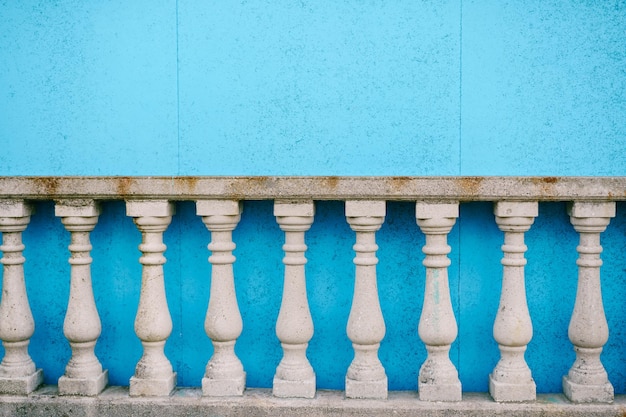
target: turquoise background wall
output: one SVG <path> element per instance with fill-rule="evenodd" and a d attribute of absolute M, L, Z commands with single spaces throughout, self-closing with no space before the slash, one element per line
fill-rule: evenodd
<path fill-rule="evenodd" d="M 0 175 L 626 175 L 626 1 L 459 1 L 440 3 L 423 1 L 210 2 L 190 1 L 147 2 L 0 1 Z M 450 281 L 460 331 L 451 353 L 466 391 L 487 391 L 487 376 L 499 357 L 491 332 L 500 292 L 502 238 L 488 203 L 463 203 L 460 218 L 449 238 L 452 247 Z M 527 289 L 535 334 L 526 354 L 540 392 L 560 392 L 560 380 L 575 358 L 566 332 L 575 297 L 577 236 L 569 223 L 563 203 L 540 204 L 540 214 L 527 236 Z M 245 329 L 237 345 L 251 386 L 269 386 L 282 351 L 273 333 L 282 291 L 282 235 L 272 215 L 272 202 L 246 202 L 242 221 L 233 236 L 237 244 L 235 274 Z M 345 332 L 353 285 L 353 233 L 346 224 L 341 202 L 318 202 L 316 220 L 308 235 L 308 291 L 316 330 L 308 351 L 321 388 L 340 388 L 353 353 Z M 393 389 L 416 389 L 417 372 L 426 355 L 417 333 L 424 281 L 421 248 L 425 239 L 415 224 L 413 205 L 390 201 L 386 222 L 378 234 L 380 296 L 388 330 L 379 352 Z M 92 237 L 94 289 L 104 328 L 96 350 L 114 385 L 127 385 L 142 349 L 132 329 L 140 288 L 139 233 L 126 215 L 123 202 L 107 202 Z M 166 286 L 175 328 L 165 349 L 179 374 L 179 385 L 198 386 L 212 348 L 202 326 L 209 296 L 208 233 L 195 213 L 193 202 L 181 202 L 166 236 Z M 70 352 L 61 329 L 69 291 L 68 234 L 54 215 L 52 202 L 40 203 L 25 235 L 27 284 L 37 328 L 31 344 L 31 353 L 51 384 L 61 375 Z M 604 235 L 603 295 L 612 334 L 602 357 L 617 392 L 626 392 L 626 324 L 622 307 L 626 289 L 626 206 L 619 202 L 617 215 Z"/>

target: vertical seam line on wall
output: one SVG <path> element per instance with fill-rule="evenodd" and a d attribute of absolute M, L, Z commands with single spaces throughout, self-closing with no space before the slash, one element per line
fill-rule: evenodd
<path fill-rule="evenodd" d="M 179 4 L 178 0 L 176 0 L 175 5 L 175 16 L 176 21 L 175 23 L 176 35 L 175 33 L 176 41 L 176 125 L 177 147 L 177 162 L 176 171 L 177 175 L 181 175 L 180 166 L 181 168 L 180 141 L 180 93 L 179 70 Z"/>
<path fill-rule="evenodd" d="M 462 169 L 462 118 L 462 85 L 463 77 L 462 79 L 463 59 L 463 38 L 462 34 L 463 30 L 463 0 L 459 0 L 459 16 L 460 14 L 459 21 L 459 130 L 458 134 L 459 138 L 459 147 L 458 151 L 459 161 L 459 175 L 462 175 L 463 170 Z"/>
<path fill-rule="evenodd" d="M 463 257 L 461 253 L 462 249 L 461 245 L 462 235 L 462 219 L 459 205 L 459 229 L 456 241 L 458 251 L 457 274 L 458 278 L 457 289 L 457 308 L 458 326 L 457 339 L 458 341 L 456 353 L 459 378 L 461 374 L 461 362 L 460 358 L 461 346 L 461 328 L 462 323 L 461 310 L 461 297 L 462 293 L 461 288 L 462 273 L 461 264 Z M 462 44 L 463 18 L 463 0 L 459 0 L 459 58 L 459 148 L 458 152 L 459 158 L 459 175 L 463 173 L 462 169 L 462 70 L 463 66 L 462 55 L 463 42 Z"/>

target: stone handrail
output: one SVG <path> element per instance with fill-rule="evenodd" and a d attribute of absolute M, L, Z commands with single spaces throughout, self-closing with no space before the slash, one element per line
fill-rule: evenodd
<path fill-rule="evenodd" d="M 393 400 L 397 395 L 389 395 L 386 371 L 378 358 L 378 349 L 386 329 L 379 302 L 376 273 L 376 235 L 386 216 L 386 201 L 415 201 L 415 221 L 426 238 L 423 264 L 426 269 L 424 300 L 418 331 L 428 355 L 418 375 L 418 402 L 467 403 L 449 409 L 471 411 L 449 352 L 458 330 L 449 295 L 447 238 L 459 215 L 459 201 L 494 201 L 495 222 L 504 235 L 502 266 L 502 291 L 493 334 L 500 350 L 500 360 L 489 376 L 489 394 L 496 403 L 537 402 L 536 386 L 523 355 L 533 332 L 525 295 L 524 272 L 526 247 L 523 240 L 538 214 L 538 201 L 567 201 L 570 221 L 580 238 L 578 265 L 578 291 L 568 333 L 577 358 L 563 381 L 563 395 L 572 403 L 614 404 L 611 409 L 579 408 L 594 415 L 621 410 L 600 358 L 608 333 L 600 286 L 600 236 L 616 213 L 616 201 L 626 201 L 626 177 L 0 177 L 0 230 L 2 237 L 3 290 L 0 305 L 0 336 L 6 352 L 0 367 L 0 391 L 9 406 L 0 406 L 0 412 L 12 412 L 11 404 L 29 404 L 28 395 L 43 395 L 41 403 L 55 406 L 41 389 L 43 374 L 30 357 L 27 348 L 35 327 L 25 286 L 22 234 L 30 222 L 33 200 L 55 200 L 55 212 L 71 235 L 71 285 L 64 332 L 73 352 L 55 394 L 94 398 L 102 405 L 109 372 L 103 369 L 93 349 L 102 330 L 91 286 L 89 235 L 97 223 L 100 212 L 99 200 L 126 200 L 126 211 L 142 235 L 141 250 L 142 284 L 134 330 L 144 349 L 126 394 L 114 401 L 128 407 L 138 397 L 169 397 L 176 388 L 176 374 L 163 349 L 173 327 L 165 296 L 163 234 L 174 216 L 174 201 L 196 201 L 196 212 L 210 233 L 211 290 L 204 330 L 215 348 L 198 391 L 188 398 L 247 397 L 246 375 L 234 347 L 243 327 L 234 287 L 232 233 L 242 216 L 242 200 L 274 200 L 274 217 L 285 235 L 284 288 L 276 330 L 284 355 L 275 372 L 272 401 L 294 398 L 306 399 L 319 412 L 329 404 L 316 399 L 316 375 L 305 354 L 313 329 L 306 292 L 305 275 L 306 254 L 305 235 L 313 223 L 316 199 L 345 201 L 345 217 L 355 236 L 355 287 L 346 331 L 354 349 L 354 359 L 345 376 L 345 397 L 362 401 Z M 515 409 L 523 413 L 546 413 L 543 407 Z M 241 410 L 252 412 L 258 404 L 237 403 Z M 570 402 L 552 411 L 573 413 Z M 485 413 L 516 411 L 483 406 Z M 384 415 L 389 409 L 365 402 Z"/>
<path fill-rule="evenodd" d="M 263 176 L 229 177 L 184 177 L 0 177 L 0 198 L 47 199 L 80 198 L 103 199 L 166 199 L 170 200 L 221 199 L 261 200 L 268 199 L 298 199 L 331 200 L 362 199 L 401 200 L 514 201 L 532 200 L 539 201 L 570 201 L 575 200 L 598 201 L 626 201 L 626 177 L 477 177 L 473 176 L 443 177 L 348 177 L 330 176 L 308 177 L 273 177 Z"/>

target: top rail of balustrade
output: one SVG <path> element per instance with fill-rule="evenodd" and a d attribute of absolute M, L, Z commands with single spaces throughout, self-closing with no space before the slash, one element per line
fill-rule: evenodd
<path fill-rule="evenodd" d="M 376 199 L 383 200 L 419 200 L 498 201 L 507 200 L 570 201 L 574 200 L 601 201 L 626 200 L 626 177 L 557 177 L 469 176 L 414 177 L 386 176 L 357 177 L 345 176 L 152 176 L 98 176 L 19 176 L 15 177 L 0 177 L 0 198 L 36 200 L 87 198 L 101 200 L 130 199 L 156 199 L 179 200 L 217 199 L 258 200 L 276 199 L 293 200 L 309 199 L 322 200 Z"/>

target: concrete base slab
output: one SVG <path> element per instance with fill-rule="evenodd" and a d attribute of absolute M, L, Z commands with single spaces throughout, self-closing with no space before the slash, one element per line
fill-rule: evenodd
<path fill-rule="evenodd" d="M 373 381 L 359 381 L 347 378 L 345 380 L 345 394 L 346 398 L 361 399 L 386 399 L 388 395 L 388 379 L 385 375 L 384 379 Z"/>
<path fill-rule="evenodd" d="M 0 393 L 4 394 L 27 395 L 31 393 L 43 383 L 43 369 L 38 369 L 32 374 L 27 376 L 16 378 L 0 378 Z"/>
<path fill-rule="evenodd" d="M 420 401 L 442 401 L 453 402 L 462 400 L 462 391 L 461 382 L 448 384 L 428 384 L 418 383 L 418 393 Z"/>
<path fill-rule="evenodd" d="M 563 384 L 563 391 L 566 397 L 571 401 L 575 403 L 611 403 L 614 399 L 614 388 L 608 381 L 606 384 L 596 385 L 584 385 L 573 382 L 567 375 L 562 378 Z"/>
<path fill-rule="evenodd" d="M 318 390 L 315 399 L 287 399 L 274 397 L 270 389 L 247 389 L 242 397 L 225 397 L 217 398 L 203 397 L 200 388 L 176 388 L 170 397 L 130 397 L 128 387 L 108 387 L 97 397 L 58 396 L 57 386 L 44 386 L 27 396 L 9 395 L 0 395 L 0 417 L 41 417 L 86 416 L 113 417 L 124 416 L 145 417 L 198 417 L 215 416 L 228 417 L 261 416 L 284 417 L 429 417 L 488 417 L 496 416 L 517 417 L 605 417 L 622 416 L 626 408 L 626 395 L 617 395 L 613 404 L 570 403 L 563 394 L 539 394 L 535 402 L 519 403 L 495 403 L 487 393 L 464 393 L 461 402 L 429 402 L 419 401 L 417 391 L 390 391 L 387 400 L 355 399 L 346 399 L 343 392 Z"/>
<path fill-rule="evenodd" d="M 97 378 L 86 379 L 76 378 L 69 378 L 65 376 L 61 376 L 58 381 L 59 395 L 70 395 L 93 396 L 98 395 L 106 386 L 108 382 L 108 370 L 104 370 Z"/>
<path fill-rule="evenodd" d="M 144 379 L 133 376 L 130 380 L 130 386 L 129 390 L 130 396 L 169 396 L 175 387 L 176 385 L 177 375 L 174 371 L 169 377 L 160 379 Z"/>
<path fill-rule="evenodd" d="M 515 384 L 498 381 L 493 378 L 493 374 L 489 374 L 489 393 L 494 400 L 498 402 L 517 402 L 534 401 L 536 398 L 536 385 L 533 380 L 525 384 Z"/>
<path fill-rule="evenodd" d="M 277 397 L 286 398 L 314 398 L 316 390 L 316 378 L 314 376 L 303 381 L 293 381 L 280 379 L 275 377 L 273 380 L 273 395 Z"/>
<path fill-rule="evenodd" d="M 242 376 L 238 378 L 222 379 L 211 379 L 204 377 L 202 380 L 202 392 L 204 396 L 213 397 L 218 397 L 241 396 L 244 392 L 246 380 L 246 373 L 244 372 Z"/>

